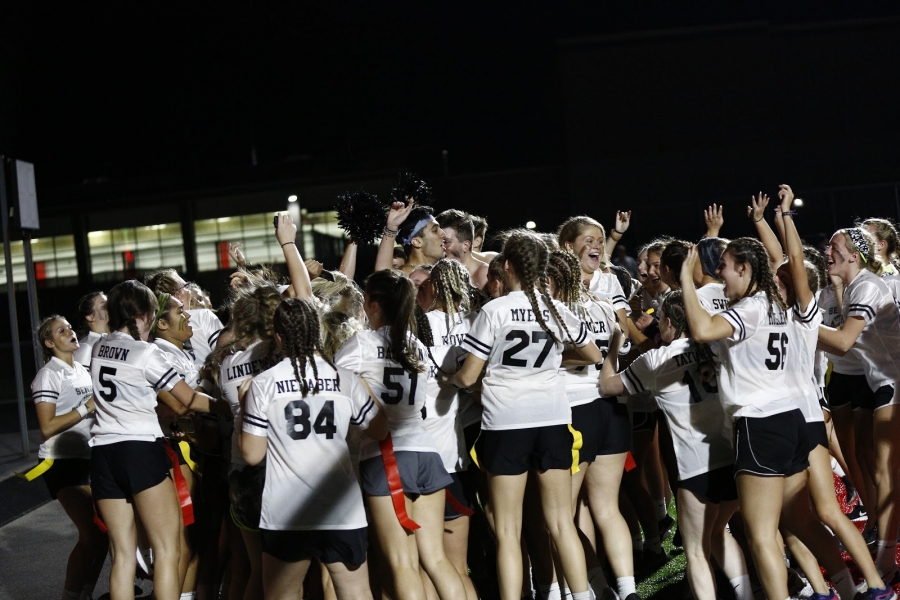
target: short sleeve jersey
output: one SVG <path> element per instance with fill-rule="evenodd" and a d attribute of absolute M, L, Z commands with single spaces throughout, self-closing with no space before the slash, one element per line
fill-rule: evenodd
<path fill-rule="evenodd" d="M 364 528 L 367 524 L 363 500 L 348 448 L 347 437 L 351 424 L 366 428 L 377 410 L 373 401 L 362 387 L 357 377 L 348 371 L 337 372 L 322 359 L 315 357 L 320 391 L 313 393 L 316 382 L 312 377 L 312 366 L 307 364 L 306 374 L 310 392 L 304 398 L 289 358 L 254 378 L 247 393 L 242 432 L 268 439 L 265 483 L 263 492 L 260 527 L 269 530 L 342 530 Z"/>
<path fill-rule="evenodd" d="M 728 300 L 724 292 L 724 283 L 711 282 L 697 289 L 697 294 L 700 304 L 708 313 L 712 315 L 720 313 L 728 309 Z"/>
<path fill-rule="evenodd" d="M 239 388 L 244 381 L 260 373 L 262 369 L 261 362 L 269 352 L 270 344 L 257 341 L 248 346 L 245 350 L 238 351 L 225 357 L 222 361 L 219 374 L 219 382 L 222 399 L 228 403 L 233 416 L 235 433 L 232 437 L 231 460 L 232 465 L 242 467 L 246 465 L 241 455 L 238 443 L 239 433 L 241 429 L 242 410 L 239 395 Z"/>
<path fill-rule="evenodd" d="M 844 319 L 834 287 L 830 285 L 818 291 L 817 302 L 823 313 L 823 324 L 830 327 L 840 328 Z M 864 375 L 864 370 L 858 356 L 851 352 L 843 356 L 825 353 L 825 357 L 832 363 L 832 368 L 834 372 L 847 375 Z"/>
<path fill-rule="evenodd" d="M 89 401 L 92 394 L 92 385 L 90 373 L 76 360 L 71 367 L 59 358 L 53 356 L 38 372 L 31 386 L 34 404 L 45 403 L 55 404 L 55 416 L 66 414 Z M 56 459 L 73 458 L 90 458 L 91 453 L 88 443 L 91 436 L 91 427 L 94 420 L 92 416 L 81 420 L 71 427 L 43 441 L 39 448 L 39 457 Z"/>
<path fill-rule="evenodd" d="M 91 446 L 103 445 L 123 441 L 150 441 L 163 436 L 156 416 L 157 394 L 160 390 L 171 391 L 181 378 L 160 349 L 153 344 L 133 339 L 130 335 L 120 332 L 112 332 L 94 346 L 91 364 L 92 383 L 95 395 L 96 421 L 92 428 Z"/>
<path fill-rule="evenodd" d="M 651 392 L 666 418 L 672 435 L 680 481 L 733 463 L 730 420 L 726 416 L 719 398 L 716 382 L 705 382 L 700 374 L 700 365 L 713 359 L 707 347 L 697 345 L 690 340 L 683 338 L 674 341 L 670 344 L 644 353 L 620 374 L 626 389 L 631 394 Z"/>
<path fill-rule="evenodd" d="M 900 380 L 900 356 L 897 351 L 900 346 L 900 312 L 889 289 L 883 280 L 868 270 L 863 270 L 845 287 L 842 308 L 845 323 L 850 317 L 861 317 L 866 324 L 849 353 L 857 356 L 863 367 L 870 388 L 874 391 L 885 385 L 896 385 Z"/>
<path fill-rule="evenodd" d="M 193 333 L 190 342 L 192 357 L 198 370 L 202 369 L 208 356 L 215 347 L 219 335 L 224 327 L 218 317 L 211 309 L 192 309 L 184 312 L 190 314 Z"/>
<path fill-rule="evenodd" d="M 79 347 L 75 352 L 73 356 L 74 360 L 82 364 L 86 369 L 90 368 L 91 353 L 94 344 L 102 338 L 101 334 L 90 331 L 85 336 L 79 339 Z"/>
<path fill-rule="evenodd" d="M 571 423 L 571 413 L 566 393 L 559 374 L 563 345 L 555 342 L 536 320 L 530 301 L 523 291 L 515 291 L 490 302 L 482 308 L 463 344 L 469 352 L 487 362 L 486 374 L 482 383 L 482 403 L 483 407 L 482 430 L 520 429 Z M 545 323 L 557 340 L 564 343 L 570 339 L 575 346 L 582 347 L 590 342 L 586 326 L 560 302 L 552 301 L 564 323 L 559 323 L 552 315 L 541 295 L 536 292 L 539 309 Z"/>
<path fill-rule="evenodd" d="M 193 361 L 186 351 L 163 339 L 157 338 L 152 343 L 161 349 L 169 362 L 183 380 L 194 389 L 199 385 L 199 373 Z"/>
<path fill-rule="evenodd" d="M 375 398 L 381 402 L 388 421 L 392 439 L 393 448 L 397 450 L 423 452 L 437 452 L 437 447 L 424 426 L 422 412 L 426 402 L 427 376 L 425 372 L 413 373 L 405 371 L 399 363 L 389 358 L 389 328 L 385 327 L 375 331 L 361 331 L 344 344 L 334 358 L 335 364 L 356 374 L 366 382 Z M 378 442 L 364 439 L 359 449 L 361 461 L 381 455 Z M 415 344 L 420 363 L 425 364 L 427 360 L 424 346 L 410 334 L 410 341 Z"/>
<path fill-rule="evenodd" d="M 587 404 L 600 397 L 599 386 L 599 373 L 602 363 L 592 365 L 562 368 L 560 374 L 565 387 L 569 403 L 571 407 Z M 578 314 L 583 320 L 589 339 L 595 343 L 605 357 L 607 353 L 612 333 L 617 326 L 616 321 L 616 315 L 611 304 L 605 301 L 597 302 L 589 299 L 584 305 L 585 314 Z"/>
<path fill-rule="evenodd" d="M 589 290 L 600 300 L 608 299 L 612 304 L 615 310 L 620 310 L 630 311 L 627 299 L 616 275 L 604 272 L 598 269 L 592 276 L 589 286 Z"/>
<path fill-rule="evenodd" d="M 730 308 L 720 314 L 733 328 L 732 334 L 718 343 L 715 350 L 719 359 L 718 382 L 720 398 L 726 413 L 730 418 L 747 417 L 765 417 L 796 409 L 788 383 L 785 367 L 786 353 L 793 351 L 788 324 L 789 318 L 788 313 L 777 305 L 771 305 L 763 291 L 750 296 L 742 299 Z"/>
<path fill-rule="evenodd" d="M 818 340 L 818 326 L 822 324 L 822 315 L 814 298 L 805 311 L 797 304 L 791 309 L 789 323 L 790 339 L 793 344 L 788 350 L 785 368 L 788 372 L 790 384 L 794 390 L 796 402 L 807 422 L 823 422 L 824 417 L 819 400 L 819 385 L 817 380 L 816 359 L 816 348 Z"/>
<path fill-rule="evenodd" d="M 470 460 L 466 449 L 462 426 L 458 418 L 460 390 L 452 386 L 439 384 L 438 379 L 439 372 L 450 374 L 457 372 L 468 353 L 461 348 L 470 324 L 459 313 L 455 313 L 449 331 L 447 325 L 447 314 L 442 311 L 434 310 L 426 313 L 432 332 L 434 344 L 430 349 L 431 355 L 427 360 L 427 381 L 424 425 L 434 441 L 441 456 L 445 469 L 450 473 L 465 470 Z"/>

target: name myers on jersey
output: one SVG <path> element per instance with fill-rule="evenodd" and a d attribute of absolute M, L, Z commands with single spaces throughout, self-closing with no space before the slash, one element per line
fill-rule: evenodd
<path fill-rule="evenodd" d="M 516 308 L 511 308 L 510 310 L 513 322 L 535 322 L 536 320 L 532 309 Z M 546 322 L 550 320 L 550 314 L 549 310 L 545 309 L 541 311 L 544 321 Z"/>
<path fill-rule="evenodd" d="M 226 371 L 226 376 L 230 381 L 241 377 L 248 377 L 256 375 L 260 372 L 260 360 L 254 360 L 249 363 L 237 364 L 229 367 Z"/>
<path fill-rule="evenodd" d="M 318 381 L 319 391 L 331 391 L 340 392 L 339 381 L 337 378 L 329 379 L 320 379 L 307 379 L 306 381 L 310 391 L 314 390 Z M 282 394 L 289 393 L 302 393 L 299 382 L 295 379 L 287 379 L 289 380 L 276 381 L 276 393 Z"/>
<path fill-rule="evenodd" d="M 97 357 L 100 358 L 107 358 L 122 361 L 126 361 L 130 350 L 123 348 L 119 348 L 106 345 L 101 345 Z"/>

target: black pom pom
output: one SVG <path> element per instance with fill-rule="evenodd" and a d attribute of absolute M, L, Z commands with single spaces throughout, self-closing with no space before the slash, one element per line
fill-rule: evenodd
<path fill-rule="evenodd" d="M 356 192 L 349 192 L 339 196 L 334 208 L 337 214 L 339 228 L 347 232 L 351 239 L 361 245 L 371 244 L 382 235 L 386 222 L 386 213 L 385 208 L 375 195 L 360 190 Z"/>
<path fill-rule="evenodd" d="M 401 173 L 390 191 L 391 198 L 391 202 L 400 202 L 407 204 L 409 197 L 413 199 L 417 205 L 427 205 L 431 203 L 432 199 L 432 188 L 423 180 L 414 174 L 410 173 Z"/>

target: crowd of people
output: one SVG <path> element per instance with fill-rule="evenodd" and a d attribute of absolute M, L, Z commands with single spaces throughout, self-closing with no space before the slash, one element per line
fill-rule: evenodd
<path fill-rule="evenodd" d="M 722 207 L 704 210 L 706 233 L 696 243 L 664 236 L 645 244 L 635 261 L 615 248 L 631 223 L 631 212 L 617 212 L 611 232 L 591 216 L 568 217 L 553 234 L 518 229 L 498 235 L 500 253 L 483 251 L 487 221 L 457 209 L 436 212 L 411 200 L 390 205 L 372 273 L 355 284 L 357 240 L 351 240 L 338 271 L 302 257 L 295 242 L 297 227 L 288 215 L 276 216 L 274 234 L 284 253 L 287 281 L 266 267 L 250 265 L 236 245 L 230 296 L 216 311 L 203 291 L 170 268 L 81 298 L 71 323 L 64 315 L 47 316 L 38 333 L 46 361 L 31 386 L 44 441 L 40 449 L 42 479 L 78 529 L 78 542 L 68 558 L 63 599 L 91 599 L 107 554 L 111 557 L 110 598 L 134 598 L 134 576 L 152 578 L 155 599 L 249 600 L 317 598 L 638 600 L 636 578 L 669 559 L 661 544 L 672 533 L 687 556 L 687 580 L 696 599 L 753 598 L 752 571 L 767 598 L 895 600 L 900 577 L 895 556 L 900 517 L 900 457 L 893 433 L 900 419 L 900 241 L 891 221 L 873 217 L 836 231 L 823 253 L 803 243 L 794 223 L 793 190 L 782 184 L 771 211 L 767 194 L 754 195 L 747 210 L 758 236 L 724 239 Z M 868 516 L 862 533 L 845 514 L 836 497 L 836 479 Z M 863 579 L 857 583 L 841 556 L 848 552 Z"/>

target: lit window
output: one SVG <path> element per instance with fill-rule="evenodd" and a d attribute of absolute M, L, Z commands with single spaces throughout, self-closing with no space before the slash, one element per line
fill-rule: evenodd
<path fill-rule="evenodd" d="M 76 256 L 73 235 L 51 237 L 41 237 L 32 241 L 31 248 L 35 274 L 39 284 L 49 287 L 71 285 L 77 282 L 78 273 Z M 10 245 L 11 262 L 13 267 L 13 278 L 19 284 L 23 284 L 27 281 L 26 274 L 24 252 L 24 246 L 22 241 L 12 241 Z M 6 273 L 5 256 L 0 253 L 0 285 L 6 286 Z"/>
<path fill-rule="evenodd" d="M 108 273 L 120 276 L 131 271 L 150 271 L 162 268 L 174 268 L 182 271 L 185 266 L 182 235 L 180 223 L 166 223 L 133 228 L 127 228 L 108 231 L 91 231 L 88 236 L 92 275 Z"/>

